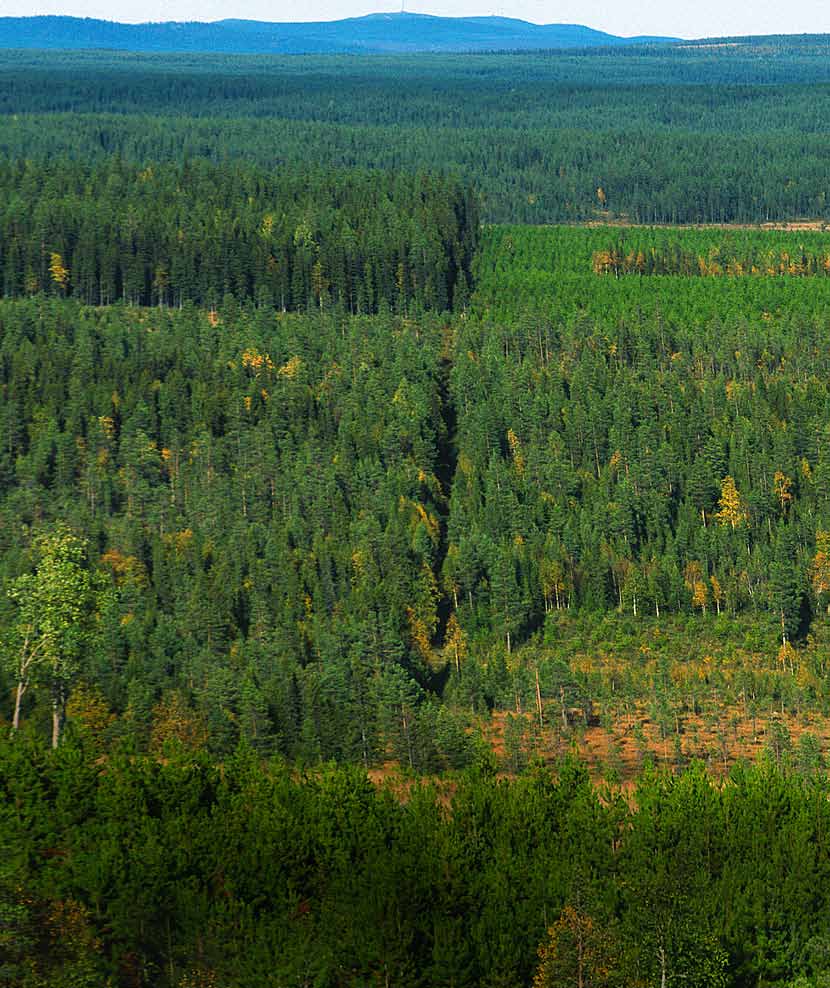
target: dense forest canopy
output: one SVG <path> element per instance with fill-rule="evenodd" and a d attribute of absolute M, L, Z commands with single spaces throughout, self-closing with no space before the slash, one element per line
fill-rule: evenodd
<path fill-rule="evenodd" d="M 759 40 L 733 47 L 363 60 L 2 54 L 0 72 L 0 727 L 0 884 L 0 984 L 185 988 L 384 985 L 818 988 L 827 982 L 827 753 L 830 748 L 830 248 L 824 107 L 830 93 L 825 38 Z M 632 227 L 630 222 L 794 221 L 800 229 Z"/>
<path fill-rule="evenodd" d="M 540 591 L 547 609 L 555 602 L 636 612 L 688 608 L 738 611 L 761 603 L 779 616 L 784 641 L 807 633 L 808 610 L 823 611 L 816 557 L 830 519 L 825 498 L 827 281 L 793 274 L 708 276 L 614 277 L 596 273 L 597 258 L 610 242 L 623 258 L 649 255 L 648 241 L 658 253 L 702 256 L 710 266 L 733 250 L 797 257 L 826 255 L 830 242 L 825 235 L 694 231 L 529 230 L 513 227 L 491 232 L 478 262 L 476 303 L 459 330 L 452 384 L 459 415 L 459 469 L 453 491 L 447 571 L 479 615 L 475 591 L 488 586 L 490 628 L 501 622 L 505 635 L 541 618 Z"/>
<path fill-rule="evenodd" d="M 199 310 L 80 309 L 75 303 L 40 300 L 3 308 L 5 561 L 17 567 L 20 528 L 56 515 L 70 521 L 96 547 L 96 564 L 109 571 L 120 593 L 105 616 L 95 681 L 116 705 L 149 715 L 158 689 L 200 683 L 215 702 L 215 725 L 231 746 L 246 721 L 266 750 L 276 744 L 288 753 L 375 761 L 380 734 L 401 731 L 395 703 L 419 705 L 427 651 L 437 626 L 435 577 L 442 501 L 440 450 L 446 438 L 440 403 L 441 324 L 392 316 L 353 320 L 345 315 L 277 316 L 265 308 L 243 314 L 229 301 L 214 318 Z M 245 696 L 236 726 L 224 715 Z M 377 720 L 384 713 L 393 720 L 384 729 Z"/>
<path fill-rule="evenodd" d="M 479 189 L 485 220 L 539 223 L 578 220 L 609 212 L 643 222 L 745 222 L 828 216 L 824 127 L 830 80 L 826 37 L 798 39 L 767 39 L 726 48 L 689 45 L 665 51 L 650 48 L 501 55 L 372 57 L 167 56 L 79 53 L 45 56 L 30 52 L 0 52 L 0 151 L 7 155 L 45 158 L 59 154 L 83 159 L 118 154 L 140 165 L 185 157 L 255 160 L 267 168 L 279 163 L 460 172 Z"/>
<path fill-rule="evenodd" d="M 14 578 L 34 562 L 16 548 L 21 529 L 64 518 L 81 533 L 118 589 L 89 677 L 147 746 L 158 697 L 183 690 L 190 693 L 218 751 L 244 737 L 291 756 L 383 759 L 390 746 L 412 766 L 463 762 L 470 753 L 453 728 L 457 752 L 432 745 L 429 726 L 440 696 L 474 713 L 555 699 L 562 690 L 583 710 L 611 703 L 605 671 L 563 671 L 555 640 L 581 637 L 574 615 L 628 615 L 636 623 L 721 620 L 758 628 L 753 644 L 783 669 L 793 708 L 825 697 L 820 649 L 830 588 L 830 509 L 826 325 L 830 281 L 796 274 L 619 276 L 597 274 L 596 257 L 610 246 L 624 258 L 647 252 L 712 259 L 739 253 L 826 257 L 830 238 L 820 233 L 503 228 L 488 231 L 475 265 L 476 291 L 456 316 L 424 313 L 423 299 L 391 298 L 380 314 L 355 318 L 333 294 L 308 292 L 297 314 L 227 293 L 217 309 L 81 305 L 51 269 L 47 294 L 0 304 L 0 377 L 4 398 L 2 475 L 6 574 Z M 760 676 L 742 684 L 762 704 L 780 699 L 781 681 Z M 696 713 L 699 702 L 678 684 L 666 694 Z M 651 677 L 635 676 L 639 695 L 654 687 Z M 36 694 L 22 708 L 37 716 Z M 235 717 L 219 731 L 225 709 Z"/>
<path fill-rule="evenodd" d="M 361 772 L 340 767 L 300 776 L 279 762 L 264 768 L 244 749 L 219 765 L 204 757 L 172 752 L 161 762 L 114 755 L 102 772 L 92 750 L 69 746 L 55 753 L 0 742 L 0 833 L 16 855 L 4 855 L 0 895 L 7 937 L 2 970 L 8 984 L 204 986 L 367 985 L 543 986 L 684 984 L 700 988 L 769 985 L 803 988 L 824 983 L 828 973 L 827 947 L 830 804 L 825 779 L 783 775 L 768 764 L 735 772 L 726 786 L 714 786 L 699 766 L 678 779 L 649 772 L 640 780 L 631 806 L 613 793 L 596 794 L 586 773 L 573 763 L 561 766 L 557 780 L 538 768 L 511 783 L 481 769 L 467 773 L 450 789 L 411 784 L 403 799 L 391 789 L 377 791 Z"/>
<path fill-rule="evenodd" d="M 373 175 L 355 169 L 335 172 L 314 169 L 265 171 L 236 164 L 222 167 L 203 162 L 135 167 L 117 160 L 88 167 L 68 162 L 37 166 L 21 160 L 0 164 L 0 291 L 9 298 L 47 291 L 98 305 L 124 300 L 137 305 L 213 305 L 227 294 L 286 310 L 333 303 L 352 313 L 374 312 L 382 305 L 406 310 L 410 303 L 441 311 L 451 308 L 457 290 L 462 301 L 469 296 L 470 268 L 479 233 L 477 205 L 471 192 L 458 182 L 427 175 Z"/>

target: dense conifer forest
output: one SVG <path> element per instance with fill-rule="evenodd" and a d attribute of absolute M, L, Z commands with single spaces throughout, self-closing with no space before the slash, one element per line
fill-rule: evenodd
<path fill-rule="evenodd" d="M 471 192 L 452 180 L 424 175 L 372 175 L 355 169 L 339 172 L 290 169 L 274 171 L 198 163 L 151 165 L 140 169 L 117 160 L 91 167 L 68 163 L 38 167 L 24 160 L 0 164 L 0 262 L 3 296 L 14 298 L 50 289 L 96 306 L 122 301 L 145 306 L 214 305 L 227 294 L 287 311 L 334 303 L 351 313 L 375 313 L 380 305 L 407 307 L 412 302 L 441 311 L 452 308 L 456 290 L 463 301 L 469 294 L 470 266 L 479 232 L 478 208 Z"/>
<path fill-rule="evenodd" d="M 642 223 L 743 222 L 828 217 L 826 131 L 830 85 L 827 36 L 741 40 L 725 47 L 700 45 L 563 52 L 468 55 L 283 57 L 0 52 L 0 155 L 33 158 L 109 158 L 115 154 L 143 166 L 157 161 L 190 158 L 255 161 L 269 169 L 279 164 L 457 172 L 477 187 L 486 221 L 540 223 L 582 220 L 609 213 Z"/>
<path fill-rule="evenodd" d="M 374 787 L 358 769 L 330 767 L 302 776 L 273 761 L 265 771 L 249 750 L 240 750 L 220 766 L 204 755 L 173 754 L 163 761 L 111 756 L 103 771 L 92 747 L 65 747 L 48 756 L 42 749 L 0 742 L 0 786 L 4 858 L 0 888 L 4 952 L 1 969 L 7 984 L 238 986 L 259 985 L 619 985 L 688 984 L 700 988 L 738 984 L 819 985 L 827 978 L 829 804 L 825 779 L 781 774 L 768 764 L 739 770 L 725 786 L 716 786 L 699 767 L 678 778 L 645 772 L 630 803 L 609 792 L 597 794 L 583 768 L 566 761 L 555 779 L 538 767 L 509 782 L 482 766 L 447 787 L 413 783 L 404 794 Z"/>
<path fill-rule="evenodd" d="M 225 986 L 708 986 L 818 988 L 827 981 L 827 754 L 830 749 L 830 374 L 826 148 L 820 125 L 828 80 L 824 39 L 749 39 L 733 48 L 383 59 L 0 54 L 0 985 Z M 740 227 L 666 225 L 733 221 Z"/>

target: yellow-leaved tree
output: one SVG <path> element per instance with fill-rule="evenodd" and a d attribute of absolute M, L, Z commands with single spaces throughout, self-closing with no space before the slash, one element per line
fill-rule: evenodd
<path fill-rule="evenodd" d="M 721 496 L 719 502 L 719 509 L 716 516 L 722 526 L 730 525 L 733 530 L 748 521 L 748 512 L 738 491 L 734 480 L 732 476 L 726 476 L 723 480 L 721 486 Z"/>
<path fill-rule="evenodd" d="M 830 613 L 830 586 L 830 532 L 818 531 L 816 535 L 816 551 L 811 568 L 811 578 L 812 588 L 817 600 L 821 600 L 827 595 L 827 612 Z"/>
<path fill-rule="evenodd" d="M 705 616 L 708 599 L 708 589 L 701 565 L 698 561 L 690 561 L 686 566 L 684 572 L 684 581 L 686 586 L 692 594 L 692 606 L 701 610 Z"/>
<path fill-rule="evenodd" d="M 793 501 L 793 496 L 792 492 L 793 480 L 780 470 L 775 472 L 773 482 L 774 491 L 777 499 L 779 502 L 782 514 L 785 514 Z"/>
<path fill-rule="evenodd" d="M 176 742 L 189 751 L 199 750 L 206 745 L 208 738 L 207 727 L 202 716 L 192 709 L 183 694 L 178 689 L 166 693 L 153 709 L 150 748 L 155 754 L 161 754 L 167 742 Z"/>
<path fill-rule="evenodd" d="M 721 607 L 724 597 L 723 589 L 715 574 L 710 575 L 710 584 L 712 593 L 712 597 L 715 603 L 717 614 L 720 615 L 721 611 Z"/>
<path fill-rule="evenodd" d="M 50 261 L 49 270 L 53 284 L 60 290 L 61 294 L 65 294 L 68 288 L 69 280 L 69 269 L 65 266 L 62 254 L 53 251 L 50 255 Z"/>
<path fill-rule="evenodd" d="M 596 988 L 608 985 L 610 973 L 615 966 L 613 942 L 607 931 L 597 924 L 590 916 L 568 905 L 562 911 L 557 921 L 549 928 L 547 940 L 539 947 L 539 964 L 533 982 L 533 988 Z"/>

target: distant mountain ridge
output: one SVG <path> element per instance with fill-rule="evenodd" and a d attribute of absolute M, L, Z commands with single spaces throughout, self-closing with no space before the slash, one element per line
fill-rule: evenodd
<path fill-rule="evenodd" d="M 679 39 L 652 37 L 622 38 L 580 25 L 560 24 L 539 25 L 515 19 L 495 16 L 452 18 L 410 13 L 385 13 L 328 22 L 277 23 L 232 19 L 215 22 L 175 22 L 132 24 L 63 16 L 0 17 L 0 49 L 111 49 L 141 52 L 203 52 L 265 54 L 336 53 L 467 52 L 497 50 L 565 49 L 670 42 Z"/>

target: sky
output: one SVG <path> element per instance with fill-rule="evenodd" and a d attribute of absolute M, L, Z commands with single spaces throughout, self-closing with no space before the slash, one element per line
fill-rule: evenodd
<path fill-rule="evenodd" d="M 576 23 L 623 36 L 649 34 L 692 38 L 731 35 L 790 33 L 830 33 L 830 2 L 826 0 L 763 0 L 740 5 L 722 0 L 639 0 L 634 4 L 617 0 L 447 0 L 406 0 L 406 11 L 447 16 L 463 16 L 497 14 L 539 23 Z M 270 21 L 297 21 L 330 20 L 376 12 L 400 10 L 400 0 L 236 0 L 231 7 L 226 0 L 0 0 L 0 16 L 25 16 L 37 14 L 64 14 L 130 22 L 169 20 L 191 20 L 208 21 L 231 17 Z"/>

